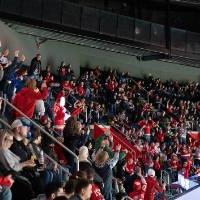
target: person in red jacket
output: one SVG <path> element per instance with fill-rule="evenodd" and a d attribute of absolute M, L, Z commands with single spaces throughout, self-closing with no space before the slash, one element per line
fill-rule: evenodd
<path fill-rule="evenodd" d="M 77 93 L 79 97 L 84 97 L 85 93 L 84 84 L 82 81 L 78 87 L 77 85 L 76 91 L 77 89 Z"/>
<path fill-rule="evenodd" d="M 62 134 L 63 128 L 64 130 L 65 122 L 70 116 L 70 114 L 68 113 L 66 113 L 65 102 L 65 98 L 63 92 L 62 92 L 58 93 L 58 94 L 56 98 L 56 100 L 53 106 L 54 118 L 54 127 L 57 131 L 57 132 Z"/>
<path fill-rule="evenodd" d="M 148 172 L 148 177 L 147 175 L 146 180 L 147 186 L 144 198 L 144 200 L 154 200 L 155 194 L 156 192 L 160 193 L 163 192 L 164 188 L 165 190 L 165 186 L 163 183 L 162 187 L 156 179 L 155 176 L 155 171 L 153 169 L 149 169 Z"/>
<path fill-rule="evenodd" d="M 134 158 L 133 160 L 133 155 L 129 154 L 128 153 L 127 158 L 125 165 L 123 166 L 123 170 L 129 175 L 131 175 L 134 171 L 135 167 Z"/>
<path fill-rule="evenodd" d="M 95 170 L 92 168 L 88 168 L 86 171 L 88 180 L 92 181 L 93 183 L 92 186 L 92 193 L 90 199 L 91 200 L 105 200 L 103 195 L 102 195 L 101 191 L 99 187 L 96 183 L 93 182 L 94 181 L 95 174 Z"/>
<path fill-rule="evenodd" d="M 41 99 L 43 100 L 47 98 L 48 94 L 48 89 L 45 82 L 41 85 L 41 93 L 39 90 L 36 85 L 37 85 L 36 80 L 32 79 L 31 79 L 27 81 L 27 86 L 21 89 L 16 95 L 13 101 L 14 106 L 15 106 L 32 120 L 34 112 L 35 111 L 36 101 Z M 20 113 L 16 111 L 15 113 L 15 117 L 18 118 L 24 118 L 24 116 L 20 114 Z M 27 125 L 29 125 L 28 123 Z"/>
<path fill-rule="evenodd" d="M 130 193 L 129 196 L 130 197 L 134 200 L 144 200 L 145 192 L 146 188 L 146 184 L 143 184 L 141 180 L 137 179 L 133 182 L 133 192 Z"/>

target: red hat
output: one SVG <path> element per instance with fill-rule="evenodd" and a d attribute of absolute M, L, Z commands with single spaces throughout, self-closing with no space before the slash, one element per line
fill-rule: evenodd
<path fill-rule="evenodd" d="M 138 191 L 142 189 L 142 184 L 140 180 L 135 180 L 133 183 L 133 190 Z"/>

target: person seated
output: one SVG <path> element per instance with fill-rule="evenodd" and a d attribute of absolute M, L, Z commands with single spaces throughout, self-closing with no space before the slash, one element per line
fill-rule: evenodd
<path fill-rule="evenodd" d="M 77 184 L 75 188 L 75 195 L 70 198 L 70 200 L 86 200 L 90 199 L 92 192 L 92 185 L 91 181 L 84 179 L 80 179 Z"/>
<path fill-rule="evenodd" d="M 65 184 L 64 188 L 65 196 L 69 199 L 74 195 L 75 191 L 76 181 L 74 180 L 70 180 Z"/>
<path fill-rule="evenodd" d="M 46 198 L 43 200 L 53 200 L 57 197 L 62 196 L 64 193 L 63 188 L 61 187 L 62 186 L 56 183 L 52 183 L 48 185 L 47 185 L 45 189 L 45 194 Z"/>
<path fill-rule="evenodd" d="M 13 197 L 13 199 L 20 199 L 29 200 L 33 197 L 34 193 L 32 187 L 27 179 L 24 178 L 22 173 L 24 168 L 33 168 L 35 165 L 34 161 L 32 160 L 21 161 L 20 157 L 19 157 L 11 151 L 10 152 L 10 148 L 13 142 L 13 137 L 12 133 L 8 130 L 4 129 L 0 129 L 0 163 L 6 174 L 7 173 L 12 174 L 15 178 L 15 184 L 14 182 L 15 187 L 12 187 Z M 18 191 L 20 187 L 24 187 L 25 191 L 23 193 L 19 193 L 19 191 Z"/>
<path fill-rule="evenodd" d="M 45 186 L 53 182 L 56 183 L 56 182 L 61 183 L 66 181 L 64 178 L 64 173 L 63 175 L 62 170 L 59 170 L 58 165 L 48 160 L 44 154 L 44 153 L 40 146 L 41 144 L 42 137 L 39 129 L 36 129 L 34 132 L 33 136 L 32 141 L 33 142 L 29 143 L 29 148 L 31 149 L 32 155 L 33 155 L 38 168 L 39 171 L 40 169 L 40 173 L 43 179 L 44 184 Z"/>

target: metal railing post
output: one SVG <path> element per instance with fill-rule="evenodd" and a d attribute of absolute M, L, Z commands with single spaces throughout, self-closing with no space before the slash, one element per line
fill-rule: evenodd
<path fill-rule="evenodd" d="M 49 154 L 44 153 L 45 157 L 46 157 L 52 162 L 57 164 L 65 173 L 70 174 L 65 168 L 52 158 L 48 155 Z M 10 125 L 10 124 L 7 123 L 7 122 L 0 118 L 0 122 L 2 123 L 10 129 L 12 129 Z"/>
<path fill-rule="evenodd" d="M 76 162 L 76 168 L 78 172 L 79 170 L 79 160 L 78 156 L 64 145 L 59 141 L 56 139 L 50 134 L 39 125 L 35 122 L 32 120 L 20 110 L 12 104 L 7 100 L 3 98 L 0 97 L 0 99 L 2 99 L 5 103 L 11 107 L 19 113 L 24 117 L 27 119 L 35 126 L 39 129 L 50 138 L 56 143 L 60 146 L 66 151 L 69 153 L 75 158 Z"/>

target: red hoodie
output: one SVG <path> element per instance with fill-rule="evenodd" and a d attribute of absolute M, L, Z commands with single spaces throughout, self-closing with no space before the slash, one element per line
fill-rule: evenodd
<path fill-rule="evenodd" d="M 157 180 L 153 177 L 148 176 L 146 179 L 147 185 L 146 191 L 145 195 L 144 200 L 154 200 L 154 195 L 156 191 L 158 192 L 162 192 L 163 190 L 160 186 Z"/>
<path fill-rule="evenodd" d="M 47 98 L 48 94 L 48 89 L 46 88 L 43 89 L 42 92 L 36 92 L 32 89 L 28 88 L 22 88 L 16 95 L 14 99 L 13 104 L 26 115 L 30 118 L 32 118 L 34 113 L 36 102 L 38 100 Z M 23 117 L 20 113 L 16 112 L 15 115 L 16 118 Z"/>

